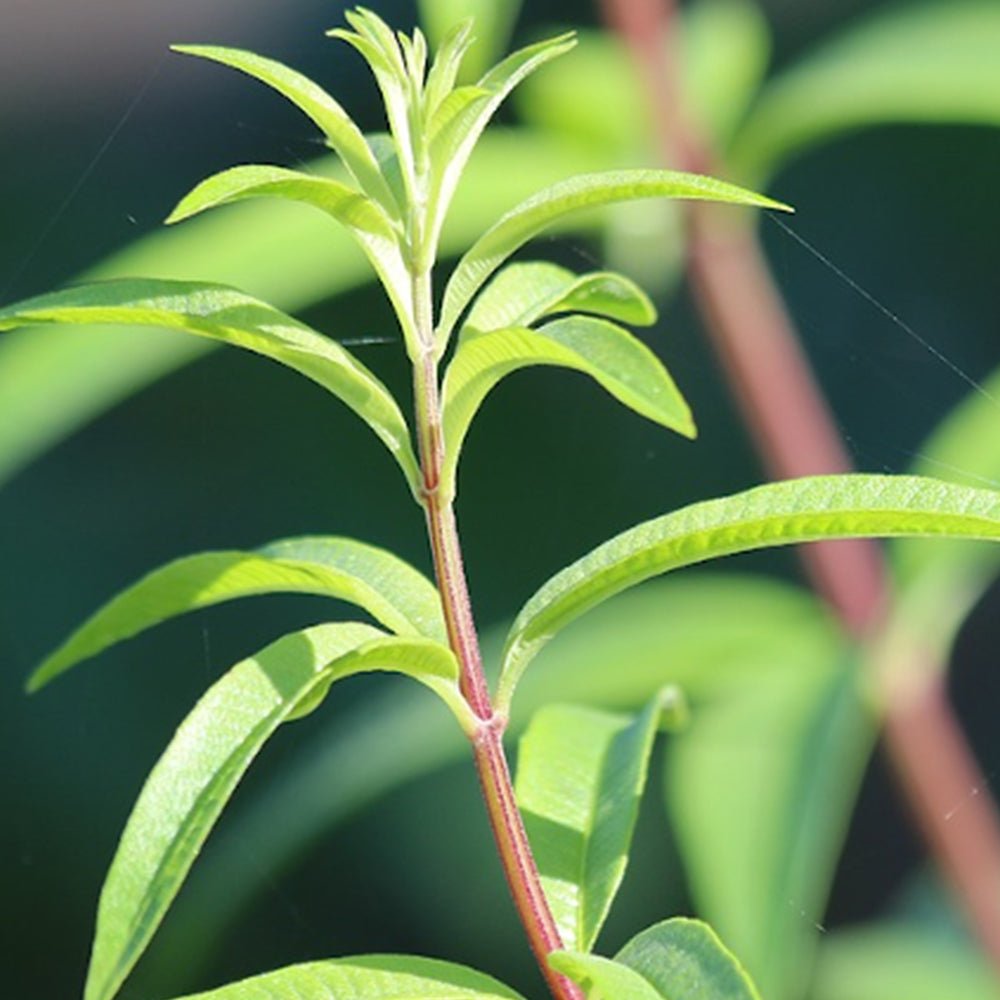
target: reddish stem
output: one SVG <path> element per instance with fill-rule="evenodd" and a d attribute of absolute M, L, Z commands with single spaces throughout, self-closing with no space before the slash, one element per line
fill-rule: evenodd
<path fill-rule="evenodd" d="M 744 225 L 723 219 L 711 205 L 694 205 L 689 213 L 690 274 L 701 312 L 754 441 L 770 474 L 777 478 L 848 471 L 850 463 L 752 232 Z M 913 686 L 905 692 L 885 680 L 898 672 L 880 670 L 886 747 L 926 842 L 996 969 L 1000 968 L 1000 823 L 984 779 L 946 698 L 940 669 L 907 670 Z M 678 78 L 677 13 L 671 0 L 600 0 L 608 23 L 617 28 L 630 48 L 651 99 L 665 160 L 683 169 L 716 174 L 715 160 L 702 136 L 685 117 Z M 853 541 L 809 546 L 802 550 L 806 569 L 815 586 L 837 612 L 848 631 L 861 637 L 877 628 L 888 602 L 885 567 L 878 547 L 871 542 Z M 974 791 L 955 812 L 955 795 Z"/>

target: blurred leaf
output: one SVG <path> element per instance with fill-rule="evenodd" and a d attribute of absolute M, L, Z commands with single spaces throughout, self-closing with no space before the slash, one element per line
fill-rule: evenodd
<path fill-rule="evenodd" d="M 834 932 L 822 937 L 809 1000 L 886 1000 L 893 997 L 912 1000 L 1000 1000 L 1000 993 L 995 974 L 986 958 L 974 947 L 936 936 L 918 928 L 886 923 Z"/>
<path fill-rule="evenodd" d="M 434 48 L 440 46 L 453 26 L 468 18 L 473 18 L 473 43 L 463 63 L 461 79 L 475 80 L 506 50 L 521 4 L 520 0 L 418 0 L 420 20 Z"/>
<path fill-rule="evenodd" d="M 422 635 L 444 642 L 445 636 L 437 590 L 424 576 L 390 552 L 346 538 L 318 537 L 296 538 L 273 543 L 255 552 L 212 552 L 181 558 L 157 569 L 115 596 L 66 639 L 32 674 L 28 689 L 34 691 L 82 660 L 91 658 L 110 646 L 174 616 L 241 597 L 273 593 L 309 593 L 349 601 L 365 609 L 388 628 L 402 635 Z"/>
<path fill-rule="evenodd" d="M 543 262 L 514 263 L 500 270 L 475 300 L 461 332 L 461 339 L 513 326 L 530 326 L 545 316 L 563 312 L 585 312 L 635 326 L 651 326 L 656 320 L 655 306 L 643 290 L 626 276 L 604 271 L 591 272 L 581 276 L 559 265 Z"/>
<path fill-rule="evenodd" d="M 364 191 L 377 201 L 393 217 L 399 217 L 399 208 L 362 133 L 336 100 L 305 76 L 275 61 L 241 50 L 212 46 L 178 45 L 172 47 L 175 51 L 214 61 L 239 70 L 269 85 L 297 106 L 323 131 L 329 144 Z"/>
<path fill-rule="evenodd" d="M 535 331 L 524 328 L 506 328 L 461 343 L 448 367 L 442 390 L 444 403 L 442 420 L 447 451 L 441 474 L 442 487 L 447 495 L 453 491 L 458 460 L 466 433 L 483 400 L 503 377 L 522 368 L 538 365 L 552 365 L 580 371 L 592 377 L 617 400 L 635 412 L 686 437 L 695 437 L 695 428 L 686 403 L 666 369 L 652 351 L 625 329 L 596 317 L 574 316 L 554 321 Z"/>
<path fill-rule="evenodd" d="M 759 6 L 751 0 L 699 0 L 684 7 L 682 44 L 684 92 L 691 104 L 689 111 L 701 130 L 707 130 L 716 146 L 726 145 L 754 97 L 766 73 L 770 52 L 770 38 L 768 24 Z"/>
<path fill-rule="evenodd" d="M 781 203 L 713 178 L 666 170 L 626 170 L 574 176 L 537 193 L 507 213 L 472 245 L 460 260 L 446 286 L 437 336 L 440 344 L 444 344 L 462 312 L 489 277 L 506 259 L 530 239 L 564 218 L 584 210 L 618 202 L 657 198 L 704 200 L 782 210 L 788 208 Z"/>
<path fill-rule="evenodd" d="M 391 221 L 377 204 L 353 188 L 332 179 L 277 167 L 257 165 L 244 165 L 225 170 L 204 180 L 185 196 L 166 220 L 167 224 L 176 223 L 212 208 L 256 197 L 274 197 L 307 204 L 322 211 L 344 226 L 362 248 L 394 306 L 397 318 L 411 341 L 416 335 L 409 325 L 412 308 L 412 292 L 409 274 L 401 252 L 399 237 Z"/>
<path fill-rule="evenodd" d="M 686 1000 L 759 1000 L 759 994 L 739 962 L 709 926 L 700 921 L 683 918 L 674 918 L 654 925 L 631 939 L 616 956 L 616 961 L 638 972 L 667 1000 L 682 997 Z"/>
<path fill-rule="evenodd" d="M 370 955 L 351 958 L 308 963 L 289 967 L 181 999 L 186 1000 L 274 1000 L 278 997 L 294 997 L 298 1000 L 521 1000 L 520 996 L 485 974 L 455 964 L 418 957 L 393 955 Z"/>
<path fill-rule="evenodd" d="M 830 41 L 767 84 L 742 127 L 738 131 L 728 160 L 737 175 L 757 183 L 804 150 L 858 128 L 889 123 L 1000 124 L 1000 6 L 991 0 L 952 0 L 904 5 L 875 13 Z"/>
<path fill-rule="evenodd" d="M 992 547 L 963 545 L 943 540 L 925 546 L 908 539 L 894 540 L 889 553 L 898 586 L 898 597 L 893 606 L 889 633 L 893 640 L 920 650 L 919 663 L 941 667 L 948 663 L 950 649 L 965 618 L 1000 570 L 1000 556 Z M 996 432 L 1000 391 L 1000 372 L 996 372 L 983 385 L 981 391 L 970 393 L 937 427 L 929 439 L 917 449 L 918 458 L 911 471 L 970 485 L 992 485 L 1000 481 L 1000 436 Z"/>
<path fill-rule="evenodd" d="M 403 414 L 385 386 L 344 348 L 268 305 L 231 288 L 199 282 L 180 282 L 149 279 L 123 279 L 74 288 L 34 298 L 0 309 L 0 331 L 22 326 L 56 323 L 112 323 L 160 326 L 231 344 L 273 359 L 317 382 L 350 407 L 371 427 L 397 460 L 415 493 L 421 479 Z"/>
<path fill-rule="evenodd" d="M 864 701 L 857 661 L 833 645 L 826 657 L 810 661 L 795 656 L 773 663 L 771 672 L 749 676 L 714 700 L 700 706 L 687 730 L 670 743 L 666 776 L 667 802 L 697 909 L 735 950 L 769 1000 L 801 997 L 854 797 L 875 736 L 876 718 Z"/>
<path fill-rule="evenodd" d="M 552 968 L 585 988 L 588 996 L 600 1000 L 669 1000 L 637 972 L 612 960 L 591 954 L 562 951 L 549 955 L 549 963 Z"/>
<path fill-rule="evenodd" d="M 636 719 L 572 705 L 547 706 L 535 715 L 520 742 L 515 790 L 547 899 L 565 948 L 571 951 L 591 951 L 623 878 L 655 734 L 664 704 L 657 696 Z"/>
<path fill-rule="evenodd" d="M 507 640 L 497 702 L 500 707 L 508 704 L 522 672 L 540 647 L 571 620 L 615 593 L 660 573 L 713 558 L 761 548 L 832 538 L 902 535 L 963 538 L 1000 539 L 1000 493 L 976 490 L 919 477 L 866 475 L 816 476 L 767 485 L 714 500 L 698 503 L 632 528 L 603 544 L 550 579 L 519 612 Z"/>
<path fill-rule="evenodd" d="M 101 893 L 93 951 L 85 991 L 85 1000 L 110 1000 L 140 956 L 184 880 L 211 829 L 247 767 L 280 724 L 316 707 L 333 681 L 362 672 L 383 670 L 406 673 L 435 690 L 455 711 L 462 702 L 457 689 L 458 665 L 447 648 L 429 640 L 389 638 L 369 625 L 340 623 L 313 627 L 284 637 L 230 669 L 201 699 L 178 730 L 148 778 L 130 816 Z"/>
<path fill-rule="evenodd" d="M 289 212 L 282 206 L 267 202 L 240 203 L 229 213 L 195 219 L 183 227 L 160 231 L 136 242 L 91 271 L 88 277 L 103 279 L 137 274 L 170 279 L 197 279 L 238 286 L 290 313 L 372 280 L 372 271 L 347 234 L 314 214 Z M 132 393 L 215 347 L 212 342 L 181 339 L 163 331 L 145 329 L 142 336 L 114 327 L 88 326 L 85 330 L 54 328 L 43 332 L 17 331 L 0 339 L 0 483 L 61 438 Z M 452 254 L 467 246 L 505 208 L 538 187 L 578 169 L 595 167 L 594 152 L 529 131 L 494 129 L 483 136 L 471 160 L 443 234 L 442 251 Z M 347 175 L 331 158 L 312 162 L 312 171 Z M 518 170 L 510 170 L 510 161 L 517 159 Z"/>

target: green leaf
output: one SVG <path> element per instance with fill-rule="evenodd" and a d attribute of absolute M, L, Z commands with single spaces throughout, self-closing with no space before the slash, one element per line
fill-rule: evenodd
<path fill-rule="evenodd" d="M 511 91 L 529 75 L 546 63 L 571 49 L 575 43 L 573 34 L 565 34 L 523 48 L 508 56 L 479 80 L 475 87 L 484 95 L 469 102 L 436 133 L 430 148 L 432 179 L 428 205 L 428 253 L 434 254 L 445 217 L 473 149 L 489 122 Z"/>
<path fill-rule="evenodd" d="M 236 290 L 213 284 L 145 279 L 123 279 L 78 287 L 38 297 L 0 309 L 0 331 L 22 326 L 55 323 L 89 324 L 100 323 L 132 324 L 165 327 L 245 348 L 279 362 L 320 384 L 362 417 L 394 455 L 414 492 L 419 490 L 420 476 L 404 416 L 384 385 L 343 347 L 277 310 Z"/>
<path fill-rule="evenodd" d="M 701 921 L 683 918 L 674 918 L 654 925 L 631 939 L 618 954 L 615 960 L 637 972 L 650 982 L 665 1000 L 680 998 L 684 1000 L 759 1000 L 758 992 L 735 956 L 729 951 L 710 927 Z"/>
<path fill-rule="evenodd" d="M 887 123 L 1000 124 L 1000 60 L 996 58 L 1000 26 L 1000 8 L 990 0 L 952 0 L 948 3 L 917 3 L 879 11 L 821 47 L 768 84 L 735 138 L 729 161 L 741 177 L 764 178 L 795 156 L 818 144 L 859 128 Z"/>
<path fill-rule="evenodd" d="M 251 761 L 280 724 L 315 708 L 333 681 L 365 671 L 394 671 L 410 675 L 437 692 L 462 719 L 464 706 L 457 688 L 457 663 L 448 649 L 431 640 L 389 638 L 369 625 L 341 623 L 313 627 L 284 637 L 232 668 L 210 688 L 184 721 L 147 780 L 127 824 L 101 894 L 94 945 L 84 1000 L 110 1000 L 138 959 L 175 896 L 215 822 Z"/>
<path fill-rule="evenodd" d="M 324 133 L 330 146 L 338 155 L 362 189 L 380 204 L 392 218 L 399 218 L 399 208 L 380 171 L 377 163 L 361 132 L 339 104 L 323 89 L 303 75 L 275 61 L 241 50 L 213 46 L 175 45 L 173 51 L 214 61 L 237 69 L 269 85 L 301 109 Z"/>
<path fill-rule="evenodd" d="M 577 176 L 542 190 L 507 213 L 472 246 L 460 260 L 445 289 L 441 318 L 437 335 L 440 345 L 444 344 L 462 312 L 489 277 L 506 259 L 530 239 L 562 219 L 583 210 L 620 202 L 663 197 L 694 200 L 705 200 L 782 210 L 787 210 L 787 205 L 709 177 L 664 170 L 627 170 Z"/>
<path fill-rule="evenodd" d="M 65 640 L 32 674 L 27 688 L 33 692 L 77 663 L 94 656 L 110 646 L 177 615 L 241 597 L 274 593 L 308 593 L 349 601 L 369 611 L 384 626 L 402 635 L 421 635 L 444 642 L 445 634 L 437 591 L 425 577 L 390 552 L 346 538 L 316 536 L 277 541 L 255 552 L 230 551 L 212 552 L 182 558 L 157 569 L 114 597 Z"/>
<path fill-rule="evenodd" d="M 875 737 L 876 717 L 866 699 L 858 658 L 833 644 L 824 657 L 819 650 L 774 649 L 775 659 L 766 672 L 747 664 L 742 679 L 734 673 L 729 687 L 698 706 L 690 726 L 669 744 L 665 779 L 667 803 L 697 911 L 716 928 L 741 959 L 768 1000 L 788 1000 L 806 995 L 806 981 L 826 906 L 829 889 L 857 789 Z"/>
<path fill-rule="evenodd" d="M 1000 493 L 955 486 L 924 477 L 865 475 L 811 477 L 766 485 L 719 499 L 695 504 L 632 528 L 611 539 L 549 580 L 525 605 L 517 616 L 507 641 L 497 701 L 500 706 L 508 705 L 520 675 L 540 647 L 568 622 L 610 596 L 651 577 L 685 565 L 760 548 L 834 538 L 878 536 L 929 536 L 991 540 L 1000 539 Z"/>
<path fill-rule="evenodd" d="M 913 540 L 899 538 L 891 544 L 890 555 L 898 592 L 888 630 L 893 639 L 905 648 L 919 650 L 919 656 L 909 658 L 901 649 L 892 659 L 900 669 L 912 669 L 915 662 L 932 669 L 946 667 L 952 646 L 965 619 L 1000 570 L 1000 554 L 991 547 L 967 546 L 945 540 L 922 545 Z M 980 391 L 970 393 L 945 419 L 917 450 L 918 458 L 912 469 L 915 474 L 932 475 L 973 486 L 1000 482 L 1000 436 L 996 435 L 997 415 L 996 399 L 1000 396 L 1000 371 L 985 381 Z"/>
<path fill-rule="evenodd" d="M 393 955 L 369 955 L 296 965 L 181 999 L 184 1000 L 274 1000 L 278 997 L 294 997 L 298 1000 L 521 1000 L 519 995 L 489 976 L 455 964 L 418 957 Z"/>
<path fill-rule="evenodd" d="M 651 326 L 656 320 L 656 308 L 643 290 L 627 277 L 613 272 L 593 272 L 580 276 L 561 266 L 545 262 L 514 263 L 500 270 L 475 300 L 461 332 L 460 340 L 508 327 L 528 327 L 546 316 L 563 312 L 585 312 L 635 326 Z"/>
<path fill-rule="evenodd" d="M 186 279 L 193 273 L 206 280 L 246 289 L 290 313 L 369 282 L 374 275 L 344 229 L 330 226 L 318 213 L 292 212 L 271 200 L 238 203 L 230 212 L 196 218 L 184 226 L 162 230 L 141 239 L 106 260 L 85 277 L 105 279 L 139 274 L 166 279 Z M 89 326 L 82 328 L 52 328 L 44 332 L 21 330 L 0 338 L 0 483 L 44 450 L 114 404 L 167 373 L 211 351 L 217 343 L 148 328 L 139 338 L 129 329 Z M 596 153 L 541 134 L 497 128 L 482 136 L 443 234 L 442 251 L 460 252 L 508 205 L 575 168 L 594 169 Z M 310 165 L 317 173 L 348 175 L 342 166 L 329 156 Z M 268 254 L 260 253 L 261 240 L 267 240 Z M 518 161 L 518 171 L 509 170 L 511 159 Z"/>
<path fill-rule="evenodd" d="M 449 34 L 463 21 L 471 21 L 474 26 L 474 38 L 462 66 L 462 77 L 467 80 L 477 78 L 506 48 L 521 5 L 520 0 L 418 0 L 421 24 L 427 32 L 433 47 L 439 50 L 439 57 L 449 38 Z"/>
<path fill-rule="evenodd" d="M 586 989 L 589 1000 L 673 1000 L 673 998 L 665 998 L 641 975 L 628 967 L 597 955 L 565 951 L 552 953 L 549 957 L 549 963 L 552 968 Z"/>
<path fill-rule="evenodd" d="M 623 878 L 654 737 L 665 703 L 658 696 L 636 718 L 570 705 L 547 706 L 536 714 L 519 744 L 516 794 L 542 880 L 543 888 L 564 945 L 571 951 L 591 951 Z"/>
<path fill-rule="evenodd" d="M 553 321 L 536 331 L 517 327 L 492 332 L 461 343 L 447 369 L 443 387 L 443 422 L 446 452 L 441 485 L 447 495 L 453 492 L 458 459 L 466 433 L 483 400 L 502 378 L 513 371 L 536 365 L 551 365 L 572 369 L 591 376 L 617 400 L 644 417 L 688 437 L 695 437 L 695 428 L 687 405 L 666 369 L 652 351 L 625 329 L 601 319 L 574 316 Z"/>
<path fill-rule="evenodd" d="M 267 165 L 244 165 L 225 170 L 204 180 L 182 199 L 165 222 L 173 224 L 196 215 L 208 209 L 256 197 L 275 197 L 307 204 L 319 209 L 346 227 L 361 247 L 380 279 L 392 303 L 402 328 L 412 340 L 415 334 L 411 327 L 412 299 L 410 276 L 403 259 L 398 238 L 391 221 L 377 204 L 353 188 L 332 179 Z"/>
<path fill-rule="evenodd" d="M 998 993 L 995 973 L 981 951 L 963 941 L 930 933 L 921 927 L 887 923 L 835 931 L 823 937 L 810 989 L 810 1000 L 886 1000 L 891 997 L 914 1000 L 996 1000 Z"/>

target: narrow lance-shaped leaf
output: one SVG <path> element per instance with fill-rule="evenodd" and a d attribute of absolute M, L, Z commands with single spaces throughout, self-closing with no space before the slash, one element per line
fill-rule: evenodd
<path fill-rule="evenodd" d="M 273 1000 L 277 997 L 294 997 L 298 1000 L 422 1000 L 524 1000 L 519 995 L 491 977 L 477 971 L 450 963 L 419 957 L 395 955 L 368 955 L 296 965 L 187 997 L 180 1000 Z"/>
<path fill-rule="evenodd" d="M 637 718 L 569 705 L 550 705 L 537 712 L 519 744 L 516 793 L 547 900 L 567 951 L 590 951 L 623 878 L 655 733 L 665 702 L 658 695 Z"/>
<path fill-rule="evenodd" d="M 440 106 L 455 89 L 456 80 L 463 60 L 472 42 L 473 18 L 469 17 L 464 19 L 456 18 L 449 20 L 427 76 L 424 94 L 424 127 L 429 133 L 431 124 L 439 110 Z M 432 44 L 437 41 L 432 37 Z M 458 88 L 464 90 L 469 88 Z"/>
<path fill-rule="evenodd" d="M 401 254 L 398 238 L 391 221 L 377 204 L 354 188 L 332 179 L 267 165 L 244 165 L 225 170 L 204 180 L 185 196 L 165 221 L 169 224 L 177 223 L 212 208 L 256 197 L 275 197 L 306 204 L 319 209 L 346 227 L 363 251 L 376 272 L 392 303 L 403 330 L 412 338 L 414 334 L 411 328 L 412 299 L 409 276 Z"/>
<path fill-rule="evenodd" d="M 464 102 L 464 107 L 436 132 L 430 148 L 432 182 L 428 208 L 429 228 L 428 252 L 436 252 L 438 238 L 454 194 L 477 141 L 504 100 L 519 83 L 541 66 L 572 48 L 575 43 L 574 35 L 566 34 L 531 45 L 512 53 L 482 77 L 475 86 L 483 96 L 477 99 Z"/>
<path fill-rule="evenodd" d="M 1000 7 L 991 0 L 951 0 L 947 3 L 908 4 L 882 10 L 837 36 L 768 83 L 737 134 L 728 161 L 745 177 L 761 178 L 806 149 L 855 129 L 885 123 L 1000 124 L 1000 60 L 996 59 L 1000 29 Z"/>
<path fill-rule="evenodd" d="M 1000 540 L 1000 493 L 957 486 L 922 477 L 867 475 L 813 477 L 766 485 L 727 497 L 696 504 L 632 528 L 611 539 L 553 577 L 521 608 L 506 643 L 497 704 L 507 706 L 519 677 L 532 657 L 559 629 L 585 611 L 623 589 L 669 570 L 718 557 L 766 547 L 836 538 L 879 536 L 918 536 Z"/>
<path fill-rule="evenodd" d="M 446 286 L 437 336 L 441 346 L 445 343 L 463 310 L 497 267 L 527 241 L 566 217 L 583 210 L 620 202 L 663 197 L 693 200 L 705 200 L 788 211 L 788 206 L 766 197 L 710 177 L 664 170 L 627 170 L 577 176 L 547 188 L 512 209 L 478 240 L 460 260 Z"/>
<path fill-rule="evenodd" d="M 446 453 L 441 486 L 447 494 L 453 491 L 460 449 L 472 420 L 486 395 L 506 374 L 532 365 L 552 365 L 577 370 L 594 378 L 612 396 L 637 413 L 687 437 L 695 437 L 695 428 L 687 405 L 665 367 L 647 347 L 625 329 L 603 320 L 580 315 L 556 320 L 536 331 L 511 327 L 462 342 L 447 370 L 443 390 L 443 419 Z"/>
<path fill-rule="evenodd" d="M 500 54 L 505 51 L 521 5 L 521 0 L 418 0 L 420 20 L 433 46 L 443 49 L 451 31 L 462 20 L 471 20 L 475 28 L 470 51 L 463 61 L 462 75 L 466 80 L 475 78 Z"/>
<path fill-rule="evenodd" d="M 673 918 L 652 926 L 631 939 L 615 957 L 615 961 L 641 974 L 665 1000 L 682 997 L 686 1000 L 760 1000 L 757 990 L 738 960 L 726 947 L 711 928 L 701 921 L 684 918 Z"/>
<path fill-rule="evenodd" d="M 438 693 L 466 725 L 466 709 L 457 688 L 457 663 L 447 648 L 431 640 L 389 638 L 369 625 L 342 623 L 317 626 L 286 636 L 230 669 L 201 699 L 178 730 L 146 782 L 129 819 L 102 891 L 84 1000 L 110 1000 L 140 956 L 179 889 L 211 829 L 250 762 L 281 723 L 315 709 L 334 680 L 367 671 L 392 671 L 408 674 Z"/>
<path fill-rule="evenodd" d="M 376 433 L 397 460 L 414 492 L 418 492 L 420 477 L 405 419 L 388 390 L 370 371 L 340 345 L 272 307 L 234 289 L 207 283 L 143 279 L 122 279 L 78 287 L 38 297 L 0 309 L 0 331 L 22 326 L 54 323 L 147 325 L 165 327 L 245 348 L 279 362 L 318 383 L 353 409 Z"/>
<path fill-rule="evenodd" d="M 445 636 L 438 595 L 433 585 L 420 573 L 390 552 L 346 538 L 316 536 L 276 541 L 255 552 L 235 551 L 210 552 L 178 559 L 154 571 L 114 597 L 67 638 L 32 674 L 28 687 L 33 692 L 74 665 L 171 617 L 241 597 L 277 593 L 307 593 L 353 602 L 366 610 L 386 627 L 402 635 L 419 635 L 443 641 Z"/>
<path fill-rule="evenodd" d="M 399 208 L 380 171 L 377 163 L 360 130 L 335 99 L 307 77 L 277 62 L 246 51 L 215 46 L 177 45 L 172 47 L 174 51 L 214 61 L 237 69 L 271 86 L 302 110 L 324 133 L 330 146 L 338 155 L 362 189 L 379 203 L 393 217 L 399 217 Z"/>
<path fill-rule="evenodd" d="M 475 300 L 461 331 L 460 340 L 512 326 L 529 326 L 549 315 L 565 312 L 589 313 L 635 326 L 649 326 L 656 321 L 656 308 L 646 294 L 635 282 L 623 275 L 604 271 L 579 275 L 558 265 L 545 262 L 514 263 L 500 270 Z"/>

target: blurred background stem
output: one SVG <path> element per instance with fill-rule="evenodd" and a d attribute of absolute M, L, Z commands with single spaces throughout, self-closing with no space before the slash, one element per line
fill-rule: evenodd
<path fill-rule="evenodd" d="M 768 474 L 774 479 L 850 471 L 851 463 L 748 221 L 696 204 L 688 208 L 688 269 L 696 302 L 751 437 Z M 879 670 L 877 676 L 886 750 L 918 827 L 968 922 L 1000 975 L 1000 822 L 985 780 L 952 709 L 940 669 Z M 680 84 L 679 15 L 671 0 L 601 0 L 604 18 L 626 43 L 646 91 L 664 161 L 678 169 L 715 174 L 725 173 L 695 122 L 686 115 Z M 846 630 L 861 639 L 877 633 L 890 598 L 885 565 L 878 546 L 868 540 L 810 545 L 800 551 L 811 583 L 836 612 Z M 960 810 L 954 810 L 956 788 L 968 793 Z"/>

